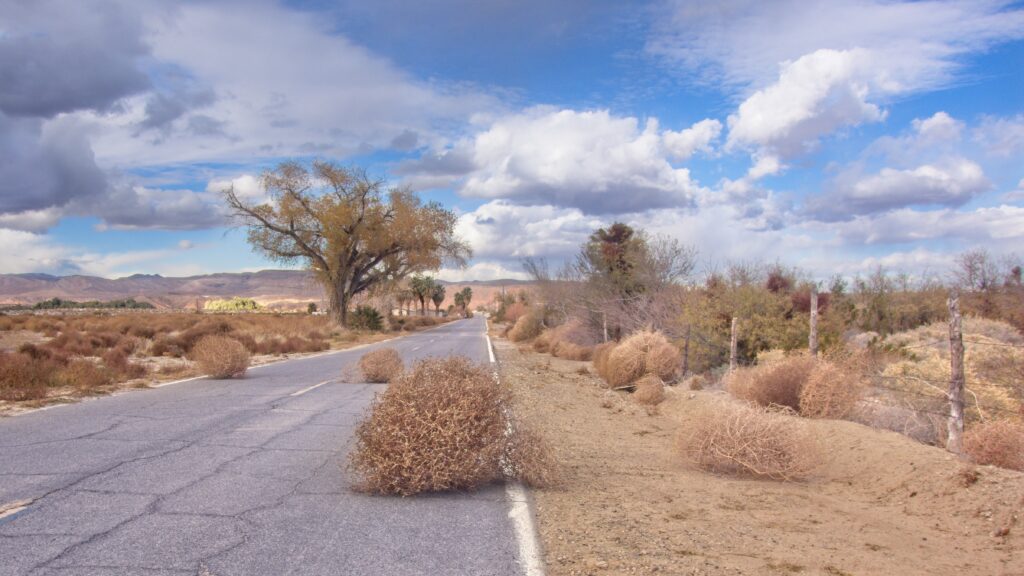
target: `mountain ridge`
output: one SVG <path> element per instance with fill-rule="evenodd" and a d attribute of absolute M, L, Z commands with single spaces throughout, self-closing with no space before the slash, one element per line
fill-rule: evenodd
<path fill-rule="evenodd" d="M 102 301 L 129 298 L 149 302 L 159 308 L 175 308 L 194 307 L 197 300 L 236 297 L 249 297 L 267 305 L 296 305 L 300 302 L 323 302 L 323 293 L 310 272 L 302 270 L 278 270 L 271 269 L 252 272 L 224 272 L 182 277 L 169 277 L 156 274 L 137 274 L 113 279 L 79 274 L 63 276 L 38 273 L 0 274 L 0 304 L 13 305 L 28 305 L 54 298 L 79 301 L 98 300 Z M 528 285 L 528 281 L 509 279 L 440 282 L 445 285 L 497 288 Z"/>

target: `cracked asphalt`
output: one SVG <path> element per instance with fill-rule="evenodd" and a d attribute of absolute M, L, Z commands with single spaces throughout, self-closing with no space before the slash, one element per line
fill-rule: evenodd
<path fill-rule="evenodd" d="M 0 507 L 15 501 L 32 501 L 24 510 L 0 519 L 0 575 L 108 576 L 129 574 L 226 576 L 233 575 L 521 575 L 505 491 L 499 485 L 472 494 L 443 494 L 412 498 L 378 497 L 353 492 L 344 465 L 356 425 L 381 385 L 345 382 L 344 374 L 366 351 L 378 347 L 396 347 L 408 363 L 422 357 L 460 354 L 481 362 L 488 360 L 483 319 L 473 318 L 361 349 L 287 361 L 252 369 L 243 380 L 199 380 L 91 400 L 0 420 Z"/>

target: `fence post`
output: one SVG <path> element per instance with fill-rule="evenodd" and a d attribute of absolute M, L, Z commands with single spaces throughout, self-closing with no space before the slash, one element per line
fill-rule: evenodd
<path fill-rule="evenodd" d="M 738 318 L 733 316 L 731 324 L 730 353 L 730 358 L 729 363 L 731 372 L 737 368 L 737 328 Z"/>
<path fill-rule="evenodd" d="M 691 326 L 688 324 L 686 329 L 686 333 L 684 343 L 683 353 L 682 374 L 683 377 L 686 377 L 688 370 L 688 357 L 690 344 L 691 330 Z"/>
<path fill-rule="evenodd" d="M 818 299 L 817 286 L 811 288 L 810 297 L 810 315 L 809 338 L 809 352 L 812 357 L 817 357 L 818 353 Z"/>
<path fill-rule="evenodd" d="M 603 340 L 606 344 L 609 339 L 608 333 L 606 313 L 602 312 L 603 335 L 604 340 Z"/>
<path fill-rule="evenodd" d="M 948 395 L 950 406 L 948 425 L 947 451 L 957 454 L 962 454 L 962 438 L 964 426 L 964 389 L 965 385 L 964 364 L 964 348 L 962 334 L 962 319 L 958 292 L 954 290 L 950 294 L 948 301 L 950 316 L 949 325 L 951 374 Z"/>

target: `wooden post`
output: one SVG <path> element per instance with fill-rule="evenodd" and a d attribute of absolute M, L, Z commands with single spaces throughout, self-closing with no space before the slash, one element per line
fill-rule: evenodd
<path fill-rule="evenodd" d="M 730 353 L 730 358 L 729 363 L 730 367 L 730 371 L 737 369 L 737 330 L 738 318 L 733 316 L 731 324 Z"/>
<path fill-rule="evenodd" d="M 682 376 L 685 378 L 689 370 L 688 369 L 688 359 L 690 343 L 691 331 L 691 326 L 688 324 L 686 329 L 686 333 L 684 342 L 682 366 Z"/>
<path fill-rule="evenodd" d="M 959 294 L 954 290 L 947 301 L 950 314 L 949 326 L 950 340 L 950 352 L 951 374 L 948 395 L 950 406 L 948 429 L 947 450 L 956 454 L 962 454 L 962 438 L 964 426 L 964 390 L 965 386 L 964 363 L 964 350 L 962 334 L 962 320 L 959 302 Z"/>
<path fill-rule="evenodd" d="M 603 334 L 604 342 L 607 343 L 609 339 L 607 323 L 606 313 L 602 311 Z"/>
<path fill-rule="evenodd" d="M 809 352 L 812 357 L 817 357 L 818 353 L 818 298 L 817 287 L 812 287 L 810 295 L 810 315 L 809 338 Z"/>

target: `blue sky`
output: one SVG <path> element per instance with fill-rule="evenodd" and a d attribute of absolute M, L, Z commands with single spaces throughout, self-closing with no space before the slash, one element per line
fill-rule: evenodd
<path fill-rule="evenodd" d="M 593 228 L 621 220 L 695 246 L 703 262 L 760 261 L 798 265 L 820 277 L 864 273 L 879 265 L 915 274 L 944 272 L 955 253 L 978 247 L 1012 258 L 1024 234 L 1024 3 L 989 0 L 896 2 L 875 0 L 697 2 L 513 1 L 193 1 L 44 0 L 0 5 L 0 272 L 86 273 L 112 277 L 140 273 L 180 275 L 274 267 L 248 249 L 242 231 L 230 228 L 216 192 L 230 184 L 254 199 L 263 197 L 256 177 L 282 160 L 324 159 L 363 166 L 397 186 L 409 186 L 459 212 L 459 232 L 476 252 L 469 269 L 440 271 L 448 279 L 518 277 L 520 258 L 539 255 L 555 262 L 571 256 Z"/>

